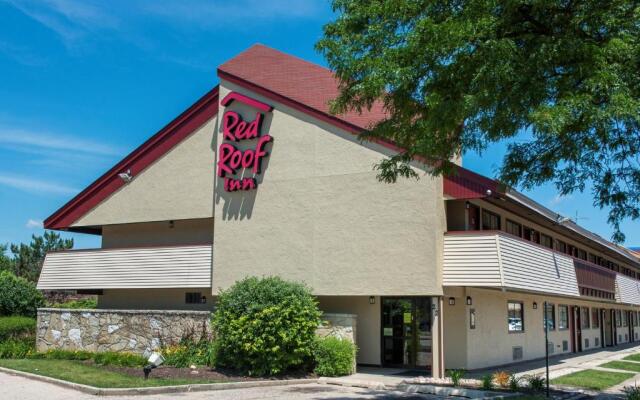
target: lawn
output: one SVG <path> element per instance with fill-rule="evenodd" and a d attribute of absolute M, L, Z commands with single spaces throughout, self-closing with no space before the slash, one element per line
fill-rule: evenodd
<path fill-rule="evenodd" d="M 624 360 L 636 361 L 640 362 L 640 353 L 636 353 L 638 354 L 634 354 L 624 357 Z"/>
<path fill-rule="evenodd" d="M 165 378 L 153 377 L 153 371 L 149 380 L 144 380 L 143 378 L 131 376 L 120 372 L 113 371 L 81 361 L 44 359 L 0 359 L 0 367 L 3 367 L 78 383 L 103 388 L 123 388 L 178 385 L 205 383 L 217 383 L 221 381 L 206 379 L 195 379 Z"/>
<path fill-rule="evenodd" d="M 625 370 L 635 372 L 640 372 L 640 363 L 636 363 L 620 361 L 612 361 L 604 364 L 600 365 L 600 367 L 616 369 L 621 370 Z"/>
<path fill-rule="evenodd" d="M 602 371 L 596 370 L 585 370 L 559 377 L 550 381 L 553 384 L 564 385 L 584 388 L 596 390 L 602 390 L 620 383 L 636 375 L 632 373 Z"/>

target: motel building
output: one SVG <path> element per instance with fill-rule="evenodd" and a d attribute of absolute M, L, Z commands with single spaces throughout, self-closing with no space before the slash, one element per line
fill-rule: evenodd
<path fill-rule="evenodd" d="M 477 369 L 541 358 L 545 356 L 544 321 L 549 321 L 549 352 L 553 355 L 597 350 L 640 340 L 640 259 L 632 252 L 603 239 L 512 189 L 462 167 L 455 176 L 432 178 L 424 173 L 429 167 L 416 161 L 413 165 L 421 180 L 402 179 L 393 185 L 377 181 L 372 165 L 400 150 L 389 142 L 359 142 L 357 134 L 385 116 L 380 104 L 361 114 L 330 116 L 327 103 L 338 95 L 337 83 L 330 70 L 261 45 L 255 45 L 218 67 L 219 84 L 47 219 L 46 229 L 101 235 L 101 249 L 52 252 L 46 258 L 37 288 L 98 294 L 98 310 L 215 310 L 215 295 L 246 276 L 275 276 L 306 283 L 317 297 L 322 312 L 351 317 L 359 365 L 421 369 L 441 377 L 447 368 Z"/>

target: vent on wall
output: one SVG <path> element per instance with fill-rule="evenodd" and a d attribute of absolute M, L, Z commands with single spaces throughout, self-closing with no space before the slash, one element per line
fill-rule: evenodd
<path fill-rule="evenodd" d="M 523 358 L 523 350 L 522 346 L 514 346 L 512 349 L 512 358 L 514 361 L 517 360 L 522 360 Z"/>
<path fill-rule="evenodd" d="M 564 351 L 568 351 L 568 342 L 567 340 L 563 340 L 562 345 L 562 350 Z"/>
<path fill-rule="evenodd" d="M 584 346 L 585 348 L 589 348 L 590 342 L 589 344 L 589 340 L 590 339 L 586 338 L 584 340 Z"/>
<path fill-rule="evenodd" d="M 594 345 L 595 347 L 599 347 L 600 345 L 599 338 L 595 338 L 594 341 Z"/>

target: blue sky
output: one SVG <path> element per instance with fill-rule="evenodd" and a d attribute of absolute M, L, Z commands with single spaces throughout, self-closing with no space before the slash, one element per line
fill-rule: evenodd
<path fill-rule="evenodd" d="M 216 67 L 242 50 L 258 42 L 320 64 L 325 63 L 312 47 L 321 34 L 321 28 L 332 16 L 328 2 L 312 0 L 294 2 L 279 0 L 237 0 L 232 2 L 212 0 L 99 1 L 91 0 L 0 0 L 0 188 L 0 207 L 3 217 L 0 226 L 0 243 L 28 241 L 32 233 L 42 234 L 41 221 L 181 112 L 217 83 Z M 612 232 L 606 223 L 606 211 L 594 210 L 589 193 L 559 198 L 551 185 L 527 193 L 541 203 L 565 215 L 589 218 L 578 220 L 582 225 L 608 238 Z M 504 153 L 504 146 L 496 145 L 482 155 L 466 154 L 464 166 L 493 177 Z M 628 245 L 640 245 L 639 223 L 624 224 Z M 65 234 L 76 239 L 76 247 L 99 247 L 99 237 Z"/>

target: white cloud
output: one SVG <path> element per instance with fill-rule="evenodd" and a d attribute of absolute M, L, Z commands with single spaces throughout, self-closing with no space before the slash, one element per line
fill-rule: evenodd
<path fill-rule="evenodd" d="M 23 146 L 32 151 L 36 149 L 55 150 L 60 150 L 107 156 L 121 155 L 123 151 L 113 146 L 95 141 L 87 140 L 72 136 L 30 131 L 18 129 L 4 129 L 0 127 L 0 146 L 5 147 L 9 147 L 13 150 L 21 151 L 19 146 Z"/>
<path fill-rule="evenodd" d="M 559 195 L 555 195 L 554 198 L 549 201 L 549 204 L 552 206 L 557 206 L 563 202 L 569 200 L 573 199 L 573 197 L 572 195 L 568 195 L 564 196 L 557 194 Z"/>
<path fill-rule="evenodd" d="M 61 195 L 68 195 L 75 194 L 80 191 L 76 188 L 54 182 L 18 176 L 0 174 L 0 185 L 28 192 L 35 193 Z"/>
<path fill-rule="evenodd" d="M 43 221 L 38 220 L 34 219 L 28 219 L 27 223 L 25 225 L 26 228 L 33 229 L 39 229 L 43 228 Z"/>

